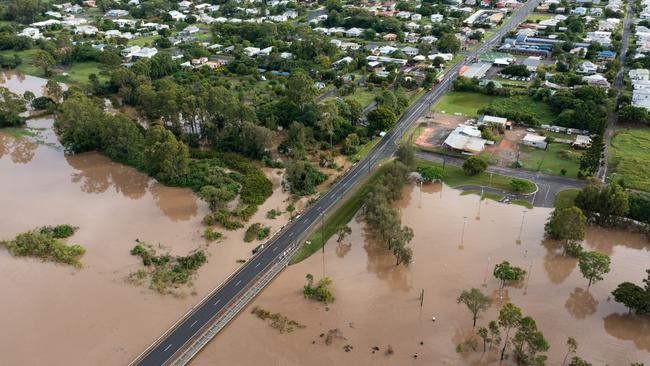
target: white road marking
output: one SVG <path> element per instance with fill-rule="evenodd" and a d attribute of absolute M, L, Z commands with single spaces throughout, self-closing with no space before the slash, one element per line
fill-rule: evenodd
<path fill-rule="evenodd" d="M 173 344 L 169 344 L 164 350 L 163 352 L 166 352 L 172 345 Z"/>
<path fill-rule="evenodd" d="M 275 246 L 272 251 L 275 252 L 277 250 L 277 246 Z"/>
<path fill-rule="evenodd" d="M 292 233 L 291 231 L 288 236 L 291 237 L 294 235 L 293 231 Z"/>
<path fill-rule="evenodd" d="M 257 263 L 254 268 L 257 268 L 260 264 L 261 263 Z"/>
<path fill-rule="evenodd" d="M 241 283 L 241 280 L 240 280 L 234 285 L 237 286 Z"/>
<path fill-rule="evenodd" d="M 214 303 L 214 307 L 215 306 L 222 300 L 220 299 L 218 300 Z"/>
<path fill-rule="evenodd" d="M 199 320 L 197 320 L 193 322 L 190 326 L 191 329 L 198 321 Z"/>

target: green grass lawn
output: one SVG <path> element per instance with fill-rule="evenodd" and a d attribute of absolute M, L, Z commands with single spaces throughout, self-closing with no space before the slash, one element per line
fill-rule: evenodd
<path fill-rule="evenodd" d="M 526 19 L 527 22 L 536 23 L 537 21 L 548 20 L 546 19 L 550 19 L 553 17 L 551 15 L 534 13 L 527 16 Z"/>
<path fill-rule="evenodd" d="M 533 209 L 534 207 L 532 203 L 528 201 L 519 199 L 514 199 L 510 202 L 513 204 L 519 205 L 525 207 L 529 209 Z"/>
<path fill-rule="evenodd" d="M 137 45 L 142 47 L 145 46 L 149 46 L 153 45 L 156 40 L 161 37 L 158 35 L 150 35 L 152 36 L 141 37 L 133 39 L 128 41 L 128 45 L 132 46 L 133 45 Z"/>
<path fill-rule="evenodd" d="M 443 172 L 443 182 L 452 187 L 456 187 L 464 185 L 476 185 L 487 186 L 509 192 L 513 192 L 510 186 L 510 182 L 514 178 L 506 176 L 484 172 L 474 176 L 467 176 L 461 167 L 460 167 L 447 164 Z M 442 165 L 437 163 L 426 161 L 418 161 L 418 166 L 432 166 L 438 169 L 442 170 Z M 534 183 L 529 181 L 531 187 L 529 191 L 522 193 L 531 193 L 534 191 L 535 187 Z"/>
<path fill-rule="evenodd" d="M 642 128 L 635 128 L 617 131 L 611 141 L 611 146 L 609 150 L 609 162 L 612 181 L 622 179 L 627 187 L 646 191 L 650 191 L 650 129 Z"/>
<path fill-rule="evenodd" d="M 97 75 L 101 81 L 108 79 L 100 73 L 103 67 L 100 63 L 94 62 L 83 62 L 81 63 L 73 63 L 69 68 L 64 68 L 63 72 L 67 73 L 68 75 L 64 76 L 59 73 L 55 73 L 51 78 L 59 82 L 70 83 L 88 83 L 88 76 L 93 73 Z M 17 54 L 22 59 L 22 63 L 15 69 L 18 71 L 25 74 L 44 78 L 45 76 L 42 69 L 34 66 L 31 63 L 32 57 L 37 50 L 33 49 L 18 52 L 6 51 L 0 52 L 0 54 L 7 55 Z"/>
<path fill-rule="evenodd" d="M 517 95 L 506 98 L 504 97 L 494 98 L 494 99 L 491 105 L 499 109 L 509 111 L 517 111 L 530 113 L 536 116 L 542 124 L 552 124 L 556 117 L 556 115 L 548 104 L 542 101 L 538 101 L 534 100 L 528 96 L 522 95 Z"/>
<path fill-rule="evenodd" d="M 369 91 L 365 88 L 357 87 L 354 93 L 350 95 L 344 97 L 344 99 L 351 99 L 357 101 L 362 107 L 366 107 L 368 105 L 374 100 L 378 93 L 374 91 Z"/>
<path fill-rule="evenodd" d="M 554 207 L 559 208 L 566 208 L 574 206 L 574 201 L 576 197 L 580 191 L 579 189 L 567 189 L 561 191 L 556 194 L 554 201 Z"/>
<path fill-rule="evenodd" d="M 452 114 L 459 113 L 465 116 L 474 117 L 472 116 L 477 116 L 477 111 L 482 108 L 490 104 L 496 97 L 478 93 L 466 92 L 449 92 L 443 96 L 435 106 L 435 111 L 440 112 L 444 112 L 448 114 Z"/>
<path fill-rule="evenodd" d="M 567 177 L 576 177 L 579 169 L 579 159 L 581 152 L 573 149 L 568 144 L 551 143 L 546 150 L 523 146 L 519 149 L 521 150 L 520 159 L 523 164 L 524 169 L 552 175 L 562 175 L 560 170 L 565 169 Z"/>

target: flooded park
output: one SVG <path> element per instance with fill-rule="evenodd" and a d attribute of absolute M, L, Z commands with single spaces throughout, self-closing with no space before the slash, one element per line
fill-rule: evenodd
<path fill-rule="evenodd" d="M 577 266 L 577 260 L 564 255 L 561 244 L 544 238 L 544 225 L 551 209 L 522 207 L 480 199 L 439 184 L 405 186 L 402 199 L 394 204 L 400 209 L 403 224 L 414 229 L 413 249 L 414 261 L 409 267 L 396 266 L 394 256 L 374 242 L 360 214 L 348 224 L 353 232 L 339 244 L 333 237 L 323 251 L 285 270 L 220 334 L 193 360 L 192 365 L 234 364 L 239 365 L 328 365 L 333 364 L 376 365 L 498 365 L 498 353 L 477 351 L 457 352 L 455 348 L 472 334 L 471 314 L 455 301 L 462 290 L 475 287 L 492 296 L 493 306 L 477 320 L 480 327 L 495 319 L 500 306 L 510 301 L 534 318 L 550 344 L 548 365 L 560 365 L 566 352 L 565 341 L 570 335 L 579 341 L 578 355 L 597 365 L 621 365 L 650 360 L 650 316 L 634 316 L 611 298 L 611 291 L 622 281 L 640 282 L 650 264 L 650 245 L 644 235 L 589 227 L 583 247 L 610 254 L 612 271 L 589 289 Z M 238 260 L 249 258 L 255 243 L 243 243 L 244 229 L 225 233 L 224 240 L 208 244 L 203 238 L 202 218 L 210 210 L 188 189 L 166 187 L 133 168 L 118 164 L 97 153 L 65 154 L 52 129 L 52 117 L 28 119 L 27 132 L 0 131 L 0 240 L 40 226 L 67 223 L 80 228 L 69 241 L 86 247 L 81 269 L 12 256 L 5 250 L 0 250 L 0 286 L 7 294 L 0 303 L 0 349 L 3 365 L 39 364 L 94 365 L 127 364 L 239 266 Z M 204 247 L 209 261 L 199 270 L 192 286 L 179 296 L 161 295 L 146 287 L 128 283 L 127 277 L 141 266 L 138 258 L 129 254 L 137 239 L 158 245 L 176 256 Z M 274 193 L 250 220 L 277 230 L 289 220 L 286 214 L 274 220 L 265 218 L 268 210 L 286 208 L 289 196 L 282 190 L 279 172 L 268 169 L 265 174 L 274 182 Z M 332 277 L 335 302 L 327 306 L 303 298 L 302 289 L 307 274 Z M 282 314 L 306 326 L 282 335 L 249 312 L 253 305 Z M 494 265 L 505 259 L 529 272 L 520 284 L 507 286 L 501 293 L 492 272 Z M 42 94 L 44 79 L 2 73 L 0 84 L 20 94 L 26 90 Z M 322 335 L 335 330 L 337 336 L 327 345 Z M 386 356 L 389 344 L 394 353 Z"/>
<path fill-rule="evenodd" d="M 641 282 L 650 261 L 650 246 L 643 235 L 589 228 L 584 247 L 611 255 L 612 271 L 589 289 L 577 266 L 577 260 L 563 255 L 560 243 L 545 240 L 543 227 L 550 210 L 542 208 L 527 210 L 519 206 L 498 203 L 471 195 L 461 196 L 458 191 L 439 184 L 405 187 L 402 201 L 395 203 L 402 213 L 402 223 L 413 228 L 415 236 L 411 243 L 415 260 L 408 268 L 396 265 L 392 254 L 374 243 L 359 215 L 350 224 L 353 233 L 338 245 L 335 238 L 327 243 L 324 255 L 319 252 L 282 273 L 249 307 L 257 306 L 284 315 L 307 327 L 281 334 L 248 311 L 244 312 L 199 355 L 193 365 L 210 365 L 228 360 L 239 365 L 254 365 L 265 359 L 267 364 L 288 365 L 372 364 L 399 365 L 498 365 L 498 354 L 479 351 L 456 352 L 456 347 L 472 333 L 472 317 L 465 307 L 455 302 L 462 289 L 478 288 L 493 297 L 493 305 L 479 320 L 477 325 L 482 326 L 496 319 L 498 307 L 508 301 L 520 307 L 525 315 L 532 316 L 551 345 L 547 365 L 560 365 L 566 352 L 565 342 L 568 336 L 575 337 L 579 342 L 578 355 L 596 365 L 628 365 L 633 362 L 650 360 L 650 317 L 628 315 L 627 309 L 610 298 L 610 292 L 622 281 Z M 303 298 L 302 289 L 307 274 L 332 277 L 335 302 L 327 306 Z M 518 286 L 509 286 L 499 295 L 499 282 L 491 275 L 494 264 L 506 260 L 530 272 Z M 322 335 L 337 329 L 340 337 L 327 346 Z M 384 355 L 389 344 L 395 354 Z M 419 296 L 423 290 L 425 295 L 421 308 Z M 347 345 L 354 346 L 348 353 L 342 348 Z"/>

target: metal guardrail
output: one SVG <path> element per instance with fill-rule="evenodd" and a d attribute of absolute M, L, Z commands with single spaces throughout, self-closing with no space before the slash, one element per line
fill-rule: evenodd
<path fill-rule="evenodd" d="M 280 273 L 284 268 L 288 266 L 289 261 L 301 246 L 294 244 L 279 261 L 278 261 L 267 271 L 240 297 L 226 309 L 224 313 L 200 336 L 169 365 L 174 366 L 186 366 L 198 352 L 204 347 L 244 308 L 265 288 L 268 283 Z"/>

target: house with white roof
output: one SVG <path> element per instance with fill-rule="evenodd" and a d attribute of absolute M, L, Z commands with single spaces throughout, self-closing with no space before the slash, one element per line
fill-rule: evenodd
<path fill-rule="evenodd" d="M 186 19 L 187 17 L 186 15 L 180 12 L 175 10 L 172 10 L 168 12 L 168 13 L 173 20 L 176 21 L 182 21 Z"/>
<path fill-rule="evenodd" d="M 443 146 L 450 149 L 468 154 L 478 154 L 483 151 L 487 140 L 481 138 L 481 131 L 474 126 L 459 124 L 448 136 L 443 143 Z"/>
<path fill-rule="evenodd" d="M 347 37 L 360 37 L 363 32 L 363 29 L 357 28 L 351 28 L 344 32 Z"/>
<path fill-rule="evenodd" d="M 28 27 L 26 28 L 25 28 L 19 33 L 16 35 L 30 38 L 34 40 L 42 38 L 42 33 L 41 35 L 39 28 Z"/>

